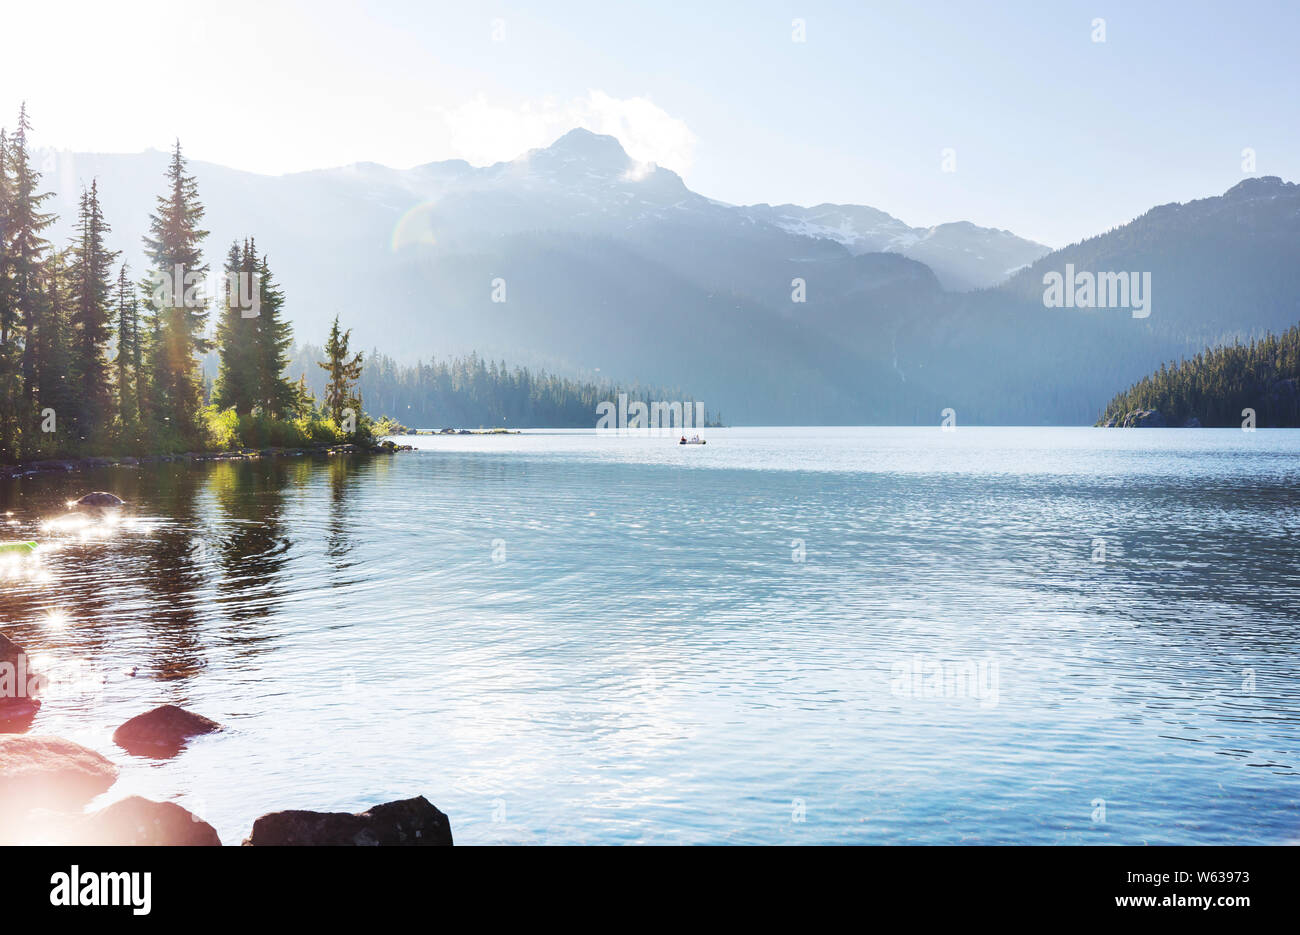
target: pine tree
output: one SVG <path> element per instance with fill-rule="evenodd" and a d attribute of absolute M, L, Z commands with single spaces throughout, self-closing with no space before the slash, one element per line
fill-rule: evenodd
<path fill-rule="evenodd" d="M 37 319 L 39 323 L 36 338 L 31 341 L 34 359 L 36 412 L 31 437 L 25 448 L 25 456 L 41 451 L 48 454 L 66 453 L 75 442 L 80 440 L 74 415 L 78 405 L 79 388 L 69 376 L 71 369 L 71 325 L 74 272 L 65 252 L 55 252 L 43 263 L 38 281 Z M 47 431 L 47 423 L 52 423 L 54 431 Z"/>
<path fill-rule="evenodd" d="M 111 420 L 111 398 L 109 384 L 109 368 L 105 350 L 110 334 L 111 267 L 119 253 L 107 250 L 104 240 L 109 227 L 103 218 L 98 196 L 97 181 L 92 181 L 92 186 L 81 197 L 72 262 L 73 309 L 71 314 L 72 342 L 71 376 L 77 389 L 76 404 L 72 410 L 74 431 L 81 440 L 99 439 Z"/>
<path fill-rule="evenodd" d="M 218 372 L 212 392 L 212 403 L 221 409 L 233 408 L 241 418 L 251 413 L 258 398 L 256 362 L 256 319 L 243 316 L 245 308 L 240 293 L 240 279 L 247 283 L 252 265 L 252 243 L 245 239 L 242 249 L 238 243 L 232 243 L 224 265 L 225 279 L 224 292 L 216 330 L 216 338 L 219 356 Z"/>
<path fill-rule="evenodd" d="M 137 289 L 131 297 L 131 315 L 129 328 L 131 337 L 131 364 L 135 395 L 135 405 L 134 409 L 137 427 L 144 424 L 149 413 L 148 402 L 151 391 L 151 383 L 148 371 L 145 366 L 146 354 L 146 344 L 150 336 L 142 333 L 140 326 L 140 309 Z"/>
<path fill-rule="evenodd" d="M 9 253 L 9 218 L 11 195 L 9 160 L 9 143 L 6 129 L 0 126 L 0 343 L 7 343 L 12 324 L 10 316 L 11 308 L 8 302 Z"/>
<path fill-rule="evenodd" d="M 255 355 L 259 403 L 265 415 L 280 420 L 295 409 L 297 394 L 293 384 L 284 377 L 289 350 L 292 345 L 292 328 L 283 315 L 284 296 L 273 279 L 267 258 L 264 254 L 258 265 L 256 282 L 260 298 L 259 313 L 256 319 L 256 338 Z"/>
<path fill-rule="evenodd" d="M 0 127 L 0 464 L 17 460 L 16 445 L 17 401 L 20 395 L 17 361 L 14 343 L 11 339 L 16 329 L 16 317 L 11 297 L 10 282 L 10 215 L 12 194 L 9 163 L 9 141 L 5 130 Z"/>
<path fill-rule="evenodd" d="M 143 306 L 145 321 L 139 345 L 140 364 L 137 373 L 137 393 L 142 421 L 156 427 L 164 422 L 162 394 L 156 376 L 163 370 L 162 355 L 163 351 L 162 316 L 152 308 L 152 302 L 146 301 Z M 146 292 L 153 287 L 147 280 L 141 286 Z"/>
<path fill-rule="evenodd" d="M 308 386 L 306 373 L 304 371 L 300 376 L 298 381 L 293 385 L 294 391 L 294 399 L 293 412 L 296 417 L 306 419 L 314 417 L 317 411 L 317 407 L 315 395 Z"/>
<path fill-rule="evenodd" d="M 21 358 L 21 384 L 22 408 L 4 420 L 6 436 L 1 443 L 12 458 L 14 424 L 34 434 L 37 424 L 36 402 L 38 342 L 38 311 L 41 304 L 40 281 L 48 243 L 40 234 L 53 222 L 53 215 L 42 213 L 40 208 L 52 193 L 38 191 L 41 175 L 31 166 L 27 143 L 31 128 L 24 104 L 20 110 L 16 131 L 10 143 L 8 157 L 11 176 L 6 221 L 9 282 L 3 320 L 0 324 L 0 340 L 8 350 L 15 337 L 21 336 L 23 347 Z M 13 377 L 7 370 L 0 378 L 7 389 L 12 387 Z"/>
<path fill-rule="evenodd" d="M 329 373 L 324 398 L 324 410 L 336 424 L 342 425 L 346 417 L 344 410 L 350 409 L 355 417 L 359 419 L 361 408 L 361 399 L 354 393 L 355 385 L 361 374 L 362 354 L 359 352 L 349 360 L 349 344 L 351 331 L 341 331 L 336 315 L 325 348 L 326 361 L 318 364 Z"/>
<path fill-rule="evenodd" d="M 188 174 L 178 141 L 166 174 L 168 190 L 158 197 L 145 245 L 152 267 L 150 281 L 154 288 L 149 300 L 151 312 L 151 393 L 154 418 L 172 431 L 179 442 L 198 445 L 203 435 L 198 416 L 202 400 L 202 382 L 198 359 L 210 346 L 203 336 L 207 317 L 207 302 L 197 288 L 209 270 L 202 260 L 201 245 L 208 232 L 198 227 L 204 214 L 194 177 Z M 161 283 L 174 284 L 177 288 L 169 288 Z"/>
<path fill-rule="evenodd" d="M 129 279 L 127 266 L 124 262 L 120 268 L 116 286 L 116 352 L 114 363 L 116 378 L 116 405 L 124 433 L 138 422 L 139 416 L 137 388 L 139 351 L 138 346 L 138 304 L 135 291 Z"/>

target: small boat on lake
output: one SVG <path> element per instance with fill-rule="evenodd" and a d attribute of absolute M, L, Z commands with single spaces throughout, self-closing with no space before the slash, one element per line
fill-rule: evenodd
<path fill-rule="evenodd" d="M 697 434 L 688 439 L 686 436 L 682 436 L 679 443 L 681 445 L 703 445 L 708 443 Z"/>

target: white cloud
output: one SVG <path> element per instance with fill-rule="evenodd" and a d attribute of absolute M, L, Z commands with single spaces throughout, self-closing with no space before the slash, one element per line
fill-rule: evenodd
<path fill-rule="evenodd" d="M 511 106 L 493 103 L 481 95 L 440 113 L 450 133 L 450 155 L 480 165 L 513 159 L 530 149 L 546 146 L 568 130 L 579 127 L 616 137 L 634 160 L 654 163 L 680 173 L 691 167 L 697 138 L 682 120 L 673 117 L 646 97 L 616 98 L 598 90 L 590 90 L 586 96 L 560 103 L 552 98 Z"/>

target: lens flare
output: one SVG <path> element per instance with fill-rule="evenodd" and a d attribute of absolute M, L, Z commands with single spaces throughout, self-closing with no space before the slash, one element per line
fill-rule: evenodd
<path fill-rule="evenodd" d="M 419 245 L 433 245 L 438 242 L 434 234 L 434 202 L 423 202 L 406 211 L 396 223 L 391 240 L 391 249 L 394 253 L 404 247 Z"/>

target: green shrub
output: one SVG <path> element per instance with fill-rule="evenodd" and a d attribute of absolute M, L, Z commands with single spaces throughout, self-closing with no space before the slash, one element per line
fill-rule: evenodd
<path fill-rule="evenodd" d="M 373 436 L 380 438 L 389 436 L 410 434 L 410 429 L 397 420 L 387 416 L 383 416 L 374 422 L 371 428 Z"/>
<path fill-rule="evenodd" d="M 240 447 L 240 420 L 233 409 L 219 410 L 210 404 L 201 411 L 205 424 L 210 449 L 227 450 Z"/>

